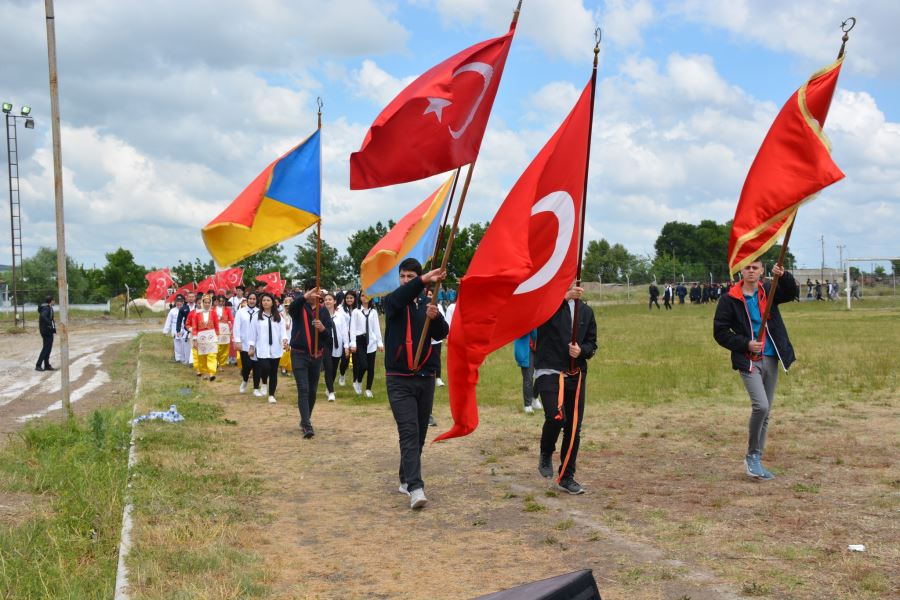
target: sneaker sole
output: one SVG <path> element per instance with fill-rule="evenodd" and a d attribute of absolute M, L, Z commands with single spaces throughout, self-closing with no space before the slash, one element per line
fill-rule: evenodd
<path fill-rule="evenodd" d="M 407 496 L 411 496 L 410 495 L 409 491 L 402 488 L 398 488 L 398 492 Z"/>
<path fill-rule="evenodd" d="M 560 490 L 565 492 L 571 495 L 580 495 L 585 493 L 585 490 L 582 488 L 581 490 L 573 492 L 562 486 L 558 484 L 555 486 Z"/>
<path fill-rule="evenodd" d="M 762 480 L 766 478 L 762 475 L 759 475 L 752 473 L 746 463 L 745 464 L 745 475 L 749 478 L 757 480 Z"/>
<path fill-rule="evenodd" d="M 418 500 L 414 503 L 411 504 L 411 509 L 418 509 L 422 508 L 426 505 L 428 501 L 426 497 L 422 499 Z"/>

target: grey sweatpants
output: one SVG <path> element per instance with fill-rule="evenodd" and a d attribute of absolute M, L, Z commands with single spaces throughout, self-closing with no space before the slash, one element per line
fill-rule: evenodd
<path fill-rule="evenodd" d="M 774 399 L 778 375 L 779 362 L 777 357 L 765 356 L 761 361 L 754 361 L 750 372 L 739 371 L 741 377 L 751 401 L 752 409 L 749 424 L 748 454 L 757 453 L 761 455 L 764 450 L 769 417 Z"/>

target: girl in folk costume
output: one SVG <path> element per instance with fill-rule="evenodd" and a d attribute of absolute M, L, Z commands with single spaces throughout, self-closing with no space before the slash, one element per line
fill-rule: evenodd
<path fill-rule="evenodd" d="M 175 362 L 183 363 L 186 362 L 186 356 L 187 348 L 185 347 L 184 330 L 183 324 L 179 327 L 178 320 L 178 316 L 184 303 L 184 298 L 180 294 L 176 296 L 175 306 L 170 309 L 164 326 L 163 333 L 173 337 L 174 353 L 174 358 Z"/>
<path fill-rule="evenodd" d="M 344 353 L 339 362 L 339 386 L 345 386 L 345 374 L 350 363 L 351 354 L 350 351 L 351 342 L 350 331 L 350 322 L 352 313 L 355 308 L 356 298 L 356 294 L 353 290 L 349 290 L 344 294 L 343 301 L 335 315 L 342 325 L 336 325 L 342 332 L 342 344 L 344 349 Z"/>
<path fill-rule="evenodd" d="M 284 327 L 290 340 L 292 321 L 289 312 L 289 307 L 293 300 L 292 296 L 289 295 L 285 297 L 280 309 L 281 317 L 284 321 Z M 279 364 L 282 375 L 292 370 L 291 359 L 290 352 L 284 352 L 281 357 Z"/>
<path fill-rule="evenodd" d="M 343 311 L 337 306 L 335 296 L 330 293 L 326 293 L 324 303 L 332 319 L 332 326 L 329 333 L 331 351 L 326 351 L 323 358 L 325 374 L 325 382 L 328 394 L 328 402 L 335 402 L 334 383 L 339 363 L 345 357 L 345 343 L 348 334 L 346 330 L 347 324 L 340 316 Z"/>
<path fill-rule="evenodd" d="M 268 386 L 268 403 L 276 403 L 275 393 L 277 388 L 278 368 L 279 362 L 290 339 L 285 328 L 285 320 L 276 307 L 274 299 L 270 293 L 263 293 L 260 297 L 261 306 L 250 322 L 249 348 L 248 353 L 251 357 L 255 357 L 260 366 L 263 377 Z"/>
<path fill-rule="evenodd" d="M 253 377 L 253 394 L 261 397 L 260 384 L 260 371 L 256 360 L 251 358 L 248 353 L 249 349 L 250 324 L 253 318 L 258 311 L 257 302 L 257 293 L 252 291 L 246 297 L 247 305 L 236 314 L 233 336 L 235 344 L 239 345 L 242 381 L 239 389 L 239 393 L 245 393 L 251 372 Z"/>
<path fill-rule="evenodd" d="M 231 346 L 231 340 L 234 323 L 233 313 L 225 296 L 220 294 L 216 296 L 216 305 L 215 310 L 219 323 L 219 333 L 217 357 L 218 367 L 225 367 L 228 363 L 228 357 Z"/>
<path fill-rule="evenodd" d="M 216 377 L 219 328 L 218 316 L 212 306 L 212 295 L 204 295 L 200 302 L 200 308 L 192 312 L 191 326 L 193 346 L 197 351 L 197 361 L 196 365 L 199 369 L 199 374 L 204 375 L 207 380 L 214 381 Z"/>
<path fill-rule="evenodd" d="M 373 397 L 371 389 L 374 377 L 376 351 L 384 351 L 378 315 L 370 298 L 366 294 L 360 293 L 360 307 L 353 311 L 350 324 L 351 332 L 351 350 L 353 354 L 354 368 L 354 389 L 358 395 L 362 393 L 363 375 L 366 375 L 365 396 L 369 398 Z"/>

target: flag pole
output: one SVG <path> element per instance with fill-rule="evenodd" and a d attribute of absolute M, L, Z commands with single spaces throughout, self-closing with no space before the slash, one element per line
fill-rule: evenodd
<path fill-rule="evenodd" d="M 449 234 L 440 269 L 445 271 L 452 248 L 452 244 L 457 231 L 460 214 L 466 198 L 474 167 L 477 157 L 469 166 L 460 199 L 454 219 L 453 225 Z M 415 369 L 417 367 L 427 339 L 427 333 L 429 329 L 430 319 L 426 319 L 426 324 L 421 333 L 413 364 Z M 517 24 L 521 10 L 522 0 L 518 0 L 517 5 L 511 20 L 510 29 L 514 29 Z M 441 282 L 436 282 L 432 288 L 432 293 L 431 304 L 436 306 L 437 300 L 437 296 L 441 286 Z M 443 234 L 443 227 L 439 236 Z M 449 206 L 447 213 L 449 216 Z M 454 181 L 454 190 L 456 184 Z"/>
<path fill-rule="evenodd" d="M 796 221 L 797 210 L 795 210 L 785 235 L 776 265 L 780 267 L 784 265 L 788 247 L 793 227 Z M 849 31 L 852 30 L 856 23 L 856 17 L 851 17 L 842 22 L 841 27 L 843 33 L 841 46 L 837 58 L 840 59 L 844 56 L 846 44 L 849 39 Z M 772 309 L 773 301 L 767 301 L 765 309 L 761 318 L 761 323 L 756 340 L 758 342 L 762 342 L 768 320 Z M 780 278 L 780 274 L 774 274 L 768 297 L 769 300 L 773 299 L 777 289 Z"/>
<path fill-rule="evenodd" d="M 435 245 L 431 257 L 431 263 L 434 264 L 434 260 L 443 242 L 443 234 L 448 222 L 458 180 L 461 170 L 461 166 L 457 168 L 451 190 L 440 228 L 437 235 Z"/>
<path fill-rule="evenodd" d="M 576 279 L 575 284 L 580 287 L 583 264 L 583 245 L 586 214 L 591 142 L 597 74 L 601 39 L 601 30 L 598 26 L 595 31 L 595 41 L 593 65 L 591 80 L 590 114 L 588 128 L 583 194 L 580 215 L 580 225 L 577 262 Z M 571 344 L 577 343 L 578 325 L 577 315 L 580 307 L 580 299 L 575 299 L 573 314 L 577 317 L 572 319 L 572 327 Z M 576 373 L 575 357 L 570 357 L 569 373 Z"/>
<path fill-rule="evenodd" d="M 322 225 L 321 206 L 321 181 L 320 183 L 320 212 L 316 231 L 317 239 L 315 284 L 316 294 L 313 313 L 314 319 L 318 319 L 319 315 L 319 295 L 321 271 L 321 229 Z M 317 99 L 318 110 L 317 117 L 317 131 L 321 132 L 322 124 L 322 112 L 323 102 L 320 96 Z M 314 347 L 310 349 L 310 356 L 315 357 L 318 350 L 319 334 L 319 330 L 314 327 Z M 321 149 L 320 151 L 320 170 L 321 168 Z"/>

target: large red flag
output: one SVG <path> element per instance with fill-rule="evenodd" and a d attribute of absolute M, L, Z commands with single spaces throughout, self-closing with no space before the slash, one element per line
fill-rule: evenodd
<path fill-rule="evenodd" d="M 255 280 L 266 283 L 267 287 L 273 284 L 280 282 L 281 280 L 280 272 L 276 271 L 270 273 L 257 275 Z"/>
<path fill-rule="evenodd" d="M 503 36 L 485 41 L 470 47 L 430 69 L 410 84 L 378 115 L 368 132 L 359 151 L 350 155 L 350 189 L 367 189 L 417 180 L 450 170 L 474 161 L 478 153 L 515 30 L 514 23 L 509 32 Z"/>
<path fill-rule="evenodd" d="M 478 426 L 476 391 L 480 366 L 488 354 L 544 323 L 559 307 L 568 288 L 576 277 L 579 229 L 584 188 L 590 112 L 591 87 L 589 83 L 571 113 L 518 180 L 490 224 L 460 284 L 457 303 L 448 341 L 448 366 L 450 406 L 454 421 L 453 427 L 435 440 L 468 435 Z"/>
<path fill-rule="evenodd" d="M 144 276 L 149 284 L 145 293 L 145 297 L 149 302 L 154 303 L 167 297 L 169 287 L 174 284 L 168 267 L 160 270 L 149 272 Z"/>
<path fill-rule="evenodd" d="M 229 269 L 217 272 L 216 275 L 217 289 L 234 290 L 239 285 L 243 285 L 243 269 L 239 267 L 235 267 Z"/>
<path fill-rule="evenodd" d="M 763 254 L 777 241 L 792 222 L 800 205 L 815 198 L 818 191 L 845 177 L 830 156 L 830 144 L 822 131 L 837 82 L 843 58 L 839 58 L 834 63 L 814 74 L 785 104 L 773 123 L 747 175 L 736 210 L 731 233 L 728 252 L 730 273 L 736 272 Z"/>
<path fill-rule="evenodd" d="M 212 290 L 214 294 L 217 289 L 216 275 L 212 275 L 200 281 L 197 285 L 197 290 L 198 294 L 207 294 Z"/>
<path fill-rule="evenodd" d="M 186 293 L 195 291 L 197 285 L 193 282 L 188 284 L 180 287 L 173 292 L 167 299 L 167 303 L 172 303 L 176 301 L 176 296 L 180 294 L 186 299 L 188 294 Z"/>

